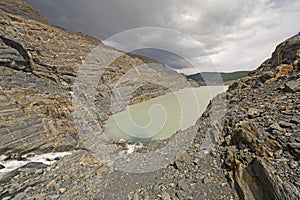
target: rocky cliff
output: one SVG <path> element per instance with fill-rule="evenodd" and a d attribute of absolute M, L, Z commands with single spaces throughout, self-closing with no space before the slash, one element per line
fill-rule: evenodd
<path fill-rule="evenodd" d="M 176 155 L 175 161 L 154 172 L 144 173 L 131 173 L 115 170 L 103 160 L 96 159 L 94 154 L 82 145 L 74 119 L 74 106 L 82 106 L 82 101 L 72 102 L 74 87 L 80 66 L 89 56 L 95 47 L 101 53 L 99 59 L 90 60 L 91 67 L 83 71 L 88 74 L 94 74 L 102 64 L 101 59 L 109 59 L 120 52 L 104 45 L 98 40 L 89 36 L 64 30 L 53 26 L 33 8 L 19 0 L 1 0 L 0 5 L 0 87 L 0 158 L 7 160 L 27 160 L 35 154 L 50 152 L 67 151 L 71 154 L 62 158 L 55 158 L 55 163 L 50 166 L 35 162 L 31 162 L 20 168 L 0 177 L 0 199 L 165 199 L 299 199 L 300 182 L 299 161 L 300 128 L 299 109 L 299 87 L 300 35 L 296 35 L 278 46 L 272 56 L 250 75 L 231 85 L 227 92 L 216 97 L 196 125 L 175 135 L 196 133 L 195 139 L 188 150 Z M 94 87 L 96 94 L 94 100 L 96 108 L 83 113 L 87 119 L 91 113 L 100 124 L 113 112 L 111 107 L 112 91 L 126 73 L 139 66 L 152 61 L 142 57 L 121 53 L 121 57 L 104 66 L 103 76 Z M 186 78 L 160 65 L 155 65 L 154 80 L 137 89 L 129 99 L 131 104 L 163 94 L 170 89 L 183 88 Z M 154 143 L 137 150 L 146 152 L 165 145 L 168 140 Z M 85 80 L 86 84 L 77 84 L 81 92 L 78 99 L 88 98 L 89 90 L 81 87 L 89 84 L 91 80 Z M 207 134 L 217 145 L 203 148 Z M 129 88 L 134 88 L 134 83 L 124 82 Z M 163 79 L 164 87 L 155 84 Z M 140 75 L 144 74 L 141 67 Z"/>
<path fill-rule="evenodd" d="M 229 170 L 228 177 L 241 199 L 300 199 L 300 145 L 300 80 L 300 33 L 278 45 L 271 58 L 267 60 L 256 70 L 249 76 L 238 81 L 231 85 L 227 93 L 228 104 L 228 108 L 224 122 L 224 128 L 221 134 L 222 136 L 219 142 L 220 147 L 224 152 L 223 156 L 224 166 Z"/>
<path fill-rule="evenodd" d="M 153 60 L 119 52 L 102 44 L 99 40 L 83 34 L 72 32 L 50 25 L 47 20 L 31 7 L 22 1 L 14 0 L 0 1 L 0 46 L 1 104 L 1 130 L 0 154 L 4 154 L 16 152 L 20 153 L 38 149 L 38 150 L 53 148 L 60 150 L 68 148 L 74 148 L 78 142 L 76 138 L 76 132 L 72 112 L 73 108 L 71 98 L 74 84 L 79 68 L 95 48 L 99 53 L 99 58 L 117 57 L 107 66 L 102 66 L 101 61 L 94 61 L 94 67 L 83 69 L 86 74 L 96 73 L 97 65 L 103 69 L 103 75 L 94 87 L 97 92 L 95 98 L 97 120 L 102 123 L 112 111 L 111 107 L 112 91 L 126 73 L 148 62 L 158 64 L 153 71 L 153 83 L 144 83 L 143 87 L 137 88 L 130 99 L 130 103 L 142 101 L 165 93 L 168 89 L 155 84 L 155 79 L 173 76 L 173 82 L 178 87 L 177 81 L 185 82 L 186 78 L 164 67 Z M 135 85 L 128 80 L 124 85 L 128 84 L 129 88 Z M 170 78 L 164 79 L 170 82 Z M 148 77 L 152 76 L 147 72 Z M 89 80 L 85 80 L 90 84 Z"/>

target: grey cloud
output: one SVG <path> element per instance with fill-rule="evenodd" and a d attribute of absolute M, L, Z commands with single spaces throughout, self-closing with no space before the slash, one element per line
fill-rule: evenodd
<path fill-rule="evenodd" d="M 134 42 L 143 46 L 151 44 L 160 45 L 168 49 L 175 49 L 187 55 L 184 59 L 190 59 L 197 63 L 199 70 L 214 71 L 213 61 L 223 71 L 230 71 L 256 68 L 262 61 L 268 57 L 277 43 L 300 31 L 300 24 L 296 22 L 300 17 L 300 2 L 296 0 L 256 0 L 250 1 L 230 0 L 226 1 L 220 0 L 167 0 L 163 1 L 159 0 L 146 1 L 137 0 L 44 0 L 26 0 L 48 17 L 53 24 L 92 35 L 104 40 L 114 35 L 132 28 L 145 27 L 162 27 L 177 30 L 199 42 L 198 44 L 189 43 L 176 37 L 169 37 L 163 34 L 138 34 Z M 178 55 L 177 60 L 172 56 L 156 51 L 145 50 L 143 53 L 161 60 L 180 72 L 189 73 L 194 73 L 192 69 L 183 67 L 182 58 Z M 124 45 L 133 45 L 122 41 L 110 44 L 116 47 Z"/>

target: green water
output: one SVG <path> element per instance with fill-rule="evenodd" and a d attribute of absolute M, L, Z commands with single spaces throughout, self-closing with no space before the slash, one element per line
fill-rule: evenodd
<path fill-rule="evenodd" d="M 141 103 L 129 106 L 123 111 L 113 115 L 106 121 L 103 132 L 105 136 L 114 141 L 118 141 L 121 139 L 131 141 L 148 141 L 168 138 L 179 130 L 184 130 L 194 125 L 205 110 L 211 99 L 218 94 L 223 92 L 228 88 L 225 86 L 206 86 L 208 87 L 191 88 L 187 88 L 155 98 L 146 101 Z"/>

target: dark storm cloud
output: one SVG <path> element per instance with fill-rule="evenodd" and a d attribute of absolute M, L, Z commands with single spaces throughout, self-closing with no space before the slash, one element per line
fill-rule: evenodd
<path fill-rule="evenodd" d="M 150 48 L 146 49 L 142 49 L 131 52 L 132 53 L 140 55 L 148 56 L 160 61 L 164 63 L 169 67 L 172 67 L 173 69 L 180 70 L 186 68 L 192 67 L 192 64 L 190 63 L 182 57 L 178 55 L 171 52 L 166 51 L 158 49 L 153 49 Z"/>
<path fill-rule="evenodd" d="M 135 43 L 146 44 L 158 44 L 170 49 L 176 49 L 189 54 L 188 59 L 197 64 L 200 71 L 213 71 L 212 65 L 213 61 L 220 71 L 229 71 L 255 68 L 270 55 L 276 44 L 300 31 L 300 25 L 297 21 L 300 17 L 300 1 L 294 0 L 255 0 L 251 1 L 231 0 L 226 1 L 220 0 L 154 0 L 150 1 L 134 0 L 26 0 L 48 17 L 53 24 L 77 31 L 84 32 L 104 40 L 114 35 L 132 28 L 147 27 L 163 27 L 178 31 L 194 39 L 196 43 L 182 41 L 175 37 L 164 40 L 165 35 L 158 35 L 148 34 L 136 37 Z M 182 58 L 178 56 L 178 64 L 173 56 L 168 55 L 164 58 L 160 51 L 144 51 L 150 56 L 160 59 L 180 72 L 195 73 L 194 69 L 181 67 Z M 121 43 L 114 46 L 119 47 Z"/>

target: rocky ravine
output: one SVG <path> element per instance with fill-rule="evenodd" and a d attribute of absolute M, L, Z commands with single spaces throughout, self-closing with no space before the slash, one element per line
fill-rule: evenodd
<path fill-rule="evenodd" d="M 28 159 L 21 156 L 27 153 L 36 154 L 50 152 L 69 151 L 73 154 L 58 159 L 50 166 L 39 163 L 30 163 L 0 178 L 0 199 L 165 199 L 299 199 L 299 146 L 300 142 L 299 105 L 299 87 L 300 35 L 297 35 L 278 46 L 270 59 L 266 61 L 252 74 L 231 85 L 229 91 L 216 97 L 196 125 L 184 132 L 180 132 L 175 135 L 197 132 L 196 137 L 189 149 L 177 155 L 176 160 L 163 168 L 154 172 L 140 174 L 123 172 L 115 170 L 101 160 L 96 159 L 91 152 L 81 145 L 78 135 L 78 131 L 74 123 L 71 94 L 78 69 L 81 63 L 95 46 L 100 44 L 100 50 L 109 57 L 111 52 L 117 51 L 103 45 L 100 41 L 85 35 L 71 32 L 52 26 L 39 13 L 20 0 L 2 0 L 0 4 L 0 46 L 0 74 L 1 78 L 0 105 L 0 154 L 9 157 L 5 159 Z M 95 113 L 100 124 L 111 114 L 110 104 L 111 90 L 122 76 L 131 69 L 150 60 L 126 54 L 105 68 L 105 72 L 97 87 Z M 168 89 L 149 83 L 135 92 L 131 104 L 165 93 Z M 187 81 L 184 77 L 159 65 L 156 69 L 160 79 L 170 73 L 178 90 L 178 80 Z M 213 150 L 204 157 L 206 151 L 202 147 L 208 132 L 217 144 Z M 164 145 L 168 140 L 149 144 L 138 150 L 147 152 Z"/>

